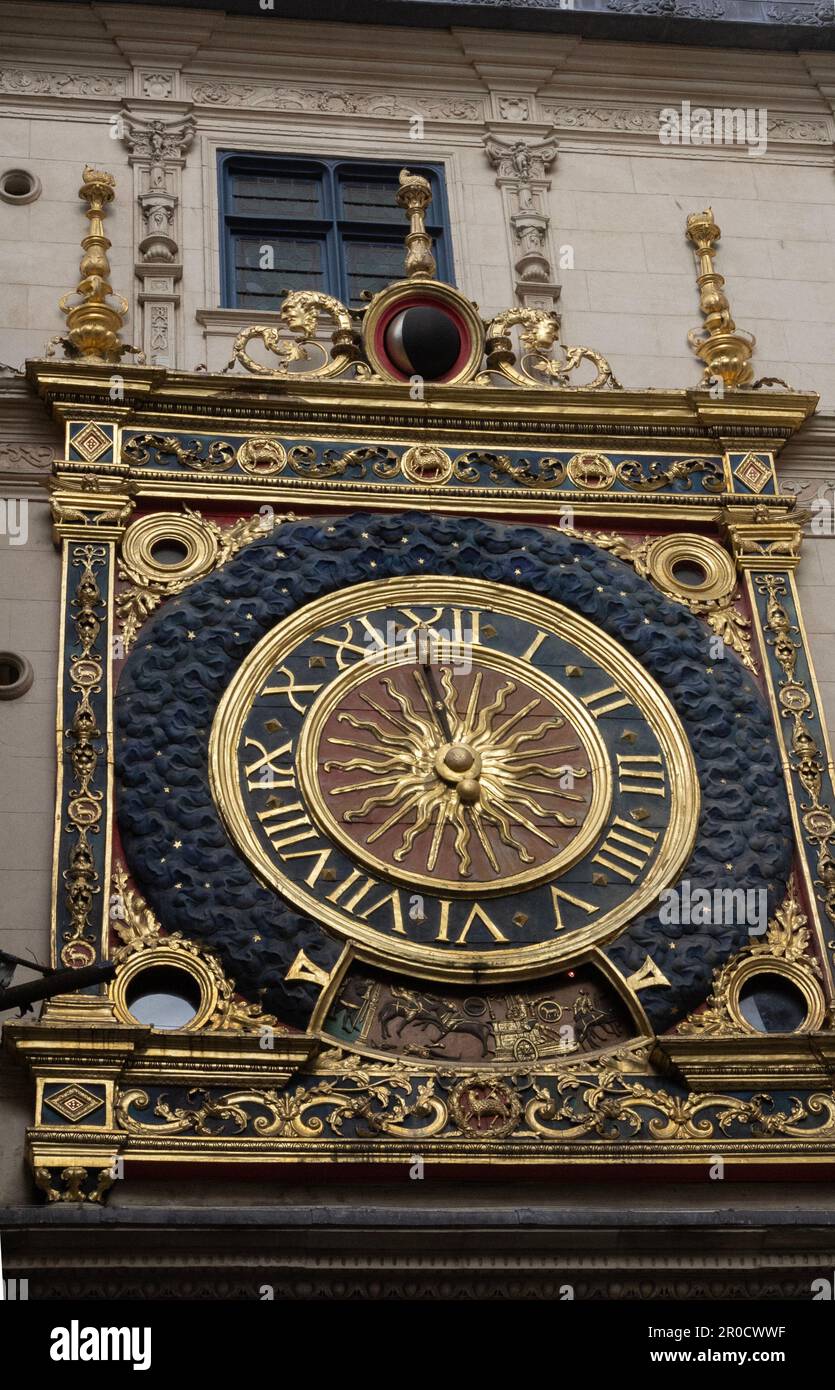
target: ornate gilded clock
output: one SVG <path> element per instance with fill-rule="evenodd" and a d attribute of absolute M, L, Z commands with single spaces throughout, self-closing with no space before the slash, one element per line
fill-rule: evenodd
<path fill-rule="evenodd" d="M 660 892 L 690 869 L 703 881 L 779 889 L 789 847 L 780 825 L 780 776 L 764 704 L 736 657 L 711 670 L 707 629 L 593 541 L 549 527 L 522 527 L 407 513 L 291 522 L 249 545 L 221 571 L 192 586 L 144 629 L 121 682 L 121 835 L 144 892 L 171 924 L 203 936 L 225 955 L 241 988 L 293 1022 L 308 1023 L 323 983 L 347 961 L 386 978 L 490 990 L 552 977 L 588 963 L 622 979 L 650 966 L 662 983 L 647 1002 L 659 1022 L 678 1016 L 720 960 L 739 945 L 744 925 L 702 924 L 684 936 L 654 915 Z"/>
<path fill-rule="evenodd" d="M 214 795 L 232 838 L 258 873 L 297 906 L 322 920 L 370 961 L 449 979 L 508 979 L 549 970 L 614 937 L 626 920 L 637 915 L 689 856 L 698 820 L 699 791 L 693 758 L 670 700 L 619 643 L 566 607 L 491 581 L 426 576 L 360 583 L 306 605 L 267 634 L 240 667 L 221 703 L 213 726 L 210 765 Z"/>

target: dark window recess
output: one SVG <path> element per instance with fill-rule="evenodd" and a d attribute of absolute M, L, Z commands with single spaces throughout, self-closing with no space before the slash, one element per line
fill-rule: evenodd
<path fill-rule="evenodd" d="M 316 161 L 270 156 L 227 154 L 220 157 L 224 305 L 261 312 L 278 310 L 284 289 L 316 288 L 358 308 L 364 303 L 363 292 L 373 294 L 403 275 L 404 241 L 408 228 L 405 216 L 395 201 L 400 165 L 344 161 Z M 439 278 L 452 284 L 446 197 L 441 170 L 433 166 L 409 166 L 429 179 L 434 192 L 426 227 L 433 238 Z"/>

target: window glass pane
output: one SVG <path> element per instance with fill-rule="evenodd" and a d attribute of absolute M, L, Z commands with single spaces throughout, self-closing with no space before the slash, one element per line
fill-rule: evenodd
<path fill-rule="evenodd" d="M 357 241 L 345 238 L 343 244 L 351 305 L 358 306 L 365 302 L 360 299 L 361 290 L 376 292 L 382 289 L 393 280 L 404 277 L 404 242 Z"/>
<path fill-rule="evenodd" d="M 238 305 L 276 311 L 280 308 L 281 292 L 285 289 L 325 289 L 324 242 L 316 239 L 289 236 L 239 237 L 235 239 L 235 280 Z"/>
<path fill-rule="evenodd" d="M 322 181 L 320 176 L 301 172 L 268 174 L 248 173 L 235 173 L 232 177 L 232 212 L 236 215 L 265 215 L 277 218 L 292 217 L 318 218 L 322 213 Z"/>
<path fill-rule="evenodd" d="M 389 179 L 367 178 L 343 173 L 340 178 L 340 187 L 343 219 L 357 222 L 367 221 L 402 224 L 404 213 L 395 201 L 395 195 L 399 186 L 397 178 L 393 176 Z"/>

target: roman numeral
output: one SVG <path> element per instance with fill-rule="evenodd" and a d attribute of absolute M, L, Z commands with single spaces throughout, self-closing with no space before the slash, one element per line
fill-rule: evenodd
<path fill-rule="evenodd" d="M 634 825 L 616 816 L 600 850 L 592 857 L 593 861 L 602 865 L 630 883 L 635 881 L 640 870 L 644 869 L 653 851 L 654 845 L 660 833 Z M 632 872 L 625 865 L 633 866 L 636 872 Z"/>
<path fill-rule="evenodd" d="M 311 960 L 304 951 L 300 949 L 285 977 L 286 981 L 301 981 L 306 983 L 317 984 L 322 988 L 328 985 L 335 971 L 328 972 Z"/>
<path fill-rule="evenodd" d="M 290 845 L 312 838 L 320 838 L 307 815 L 301 802 L 297 801 L 284 806 L 274 806 L 257 813 L 257 819 L 263 824 L 272 847 L 279 851 Z M 281 824 L 269 824 L 280 820 Z M 284 820 L 288 815 L 292 818 Z M 295 815 L 296 811 L 302 814 Z"/>
<path fill-rule="evenodd" d="M 536 653 L 548 636 L 545 632 L 539 631 L 520 658 L 524 661 L 531 661 Z"/>
<path fill-rule="evenodd" d="M 597 719 L 615 710 L 631 704 L 631 700 L 614 684 L 595 693 L 582 696 L 581 699 L 593 716 Z"/>
<path fill-rule="evenodd" d="M 248 791 L 269 790 L 275 788 L 295 788 L 295 777 L 292 760 L 289 767 L 279 767 L 277 760 L 286 756 L 292 757 L 292 740 L 270 751 L 257 739 L 246 737 L 244 746 L 257 748 L 262 755 L 244 769 L 247 778 L 252 778 L 255 773 L 261 774 L 247 783 Z"/>
<path fill-rule="evenodd" d="M 325 635 L 317 636 L 314 640 L 318 643 L 336 648 L 336 665 L 339 670 L 343 670 L 352 664 L 345 656 L 345 652 L 350 652 L 361 658 L 367 658 L 379 651 L 385 646 L 385 635 L 374 627 L 368 615 L 362 615 L 357 620 L 359 628 L 365 630 L 365 638 L 360 631 L 355 636 L 353 624 L 349 621 L 343 624 L 344 637 L 340 639 Z"/>
<path fill-rule="evenodd" d="M 551 892 L 555 918 L 555 931 L 560 931 L 564 929 L 565 924 L 562 917 L 559 900 L 562 899 L 569 903 L 584 910 L 588 914 L 593 913 L 599 910 L 598 905 L 590 904 L 579 898 L 575 897 L 564 890 L 551 885 Z"/>
<path fill-rule="evenodd" d="M 321 684 L 301 684 L 297 682 L 291 670 L 285 665 L 278 669 L 275 674 L 286 677 L 286 683 L 282 685 L 265 686 L 261 692 L 262 697 L 275 694 L 286 697 L 293 708 L 298 712 L 304 714 L 308 708 L 297 699 L 297 695 L 301 693 L 314 693 L 321 689 Z"/>
<path fill-rule="evenodd" d="M 424 627 L 432 631 L 440 627 L 445 637 L 453 643 L 460 644 L 464 642 L 479 643 L 481 639 L 480 623 L 481 611 L 474 609 L 447 608 L 443 606 L 437 606 L 432 616 L 421 619 L 412 608 L 402 607 L 398 610 L 414 624 L 415 628 Z"/>
<path fill-rule="evenodd" d="M 454 944 L 461 945 L 466 944 L 468 934 L 475 923 L 479 922 L 497 942 L 505 943 L 508 939 L 480 905 L 476 903 L 471 909 Z M 449 942 L 449 902 L 441 899 L 441 918 L 436 941 Z"/>
<path fill-rule="evenodd" d="M 617 754 L 619 789 L 622 793 L 633 793 L 665 797 L 665 775 L 661 756 L 651 756 L 623 755 Z"/>
<path fill-rule="evenodd" d="M 343 882 L 327 895 L 327 900 L 338 905 L 348 912 L 355 912 L 366 921 L 374 913 L 387 904 L 391 906 L 392 930 L 397 934 L 406 935 L 403 919 L 399 892 L 395 890 L 384 896 L 377 901 L 360 910 L 359 905 L 370 893 L 381 886 L 374 878 L 364 875 L 358 870 L 353 870 Z M 349 897 L 344 897 L 349 889 L 353 890 Z"/>

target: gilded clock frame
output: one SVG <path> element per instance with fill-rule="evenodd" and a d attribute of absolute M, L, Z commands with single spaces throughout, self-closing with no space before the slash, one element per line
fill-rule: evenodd
<path fill-rule="evenodd" d="M 647 875 L 628 900 L 570 938 L 506 951 L 495 962 L 476 949 L 451 954 L 411 942 L 384 942 L 381 933 L 351 921 L 347 927 L 342 914 L 308 894 L 283 875 L 254 832 L 243 801 L 237 757 L 240 737 L 253 697 L 288 652 L 319 629 L 343 620 L 347 612 L 414 602 L 415 578 L 363 582 L 305 606 L 262 639 L 238 670 L 218 708 L 209 741 L 209 772 L 214 795 L 230 834 L 263 880 L 270 882 L 305 911 L 329 924 L 338 934 L 358 943 L 358 954 L 369 963 L 393 969 L 407 968 L 426 978 L 453 981 L 486 977 L 497 983 L 539 976 L 560 966 L 567 967 L 616 935 L 627 917 L 637 916 L 686 863 L 696 836 L 700 795 L 695 763 L 679 719 L 659 687 L 622 646 L 582 616 L 553 601 L 541 597 L 537 604 L 537 624 L 582 648 L 628 694 L 657 738 L 669 774 L 670 815 L 661 846 Z M 428 575 L 421 580 L 420 605 L 448 605 L 466 591 L 466 601 L 530 622 L 530 596 L 505 585 L 475 579 L 464 581 Z M 611 794 L 611 769 L 605 784 L 602 776 L 583 831 L 571 845 L 565 867 L 582 857 L 599 833 Z M 297 749 L 306 788 L 316 787 L 313 743 L 318 696 L 306 716 Z M 583 710 L 576 715 L 590 747 L 604 746 L 592 716 Z M 512 876 L 513 887 L 529 887 L 548 877 L 539 867 Z M 523 665 L 485 648 L 485 657 L 510 674 Z M 323 817 L 326 835 L 335 835 L 315 794 L 311 809 Z M 505 891 L 502 880 L 492 890 L 481 885 L 471 891 L 479 897 Z M 434 879 L 442 892 L 463 892 L 461 884 Z M 373 865 L 383 879 L 395 877 L 382 860 Z M 536 687 L 538 674 L 525 667 L 525 680 Z M 360 858 L 353 841 L 344 840 L 350 856 Z M 357 664 L 350 670 L 360 679 Z"/>

